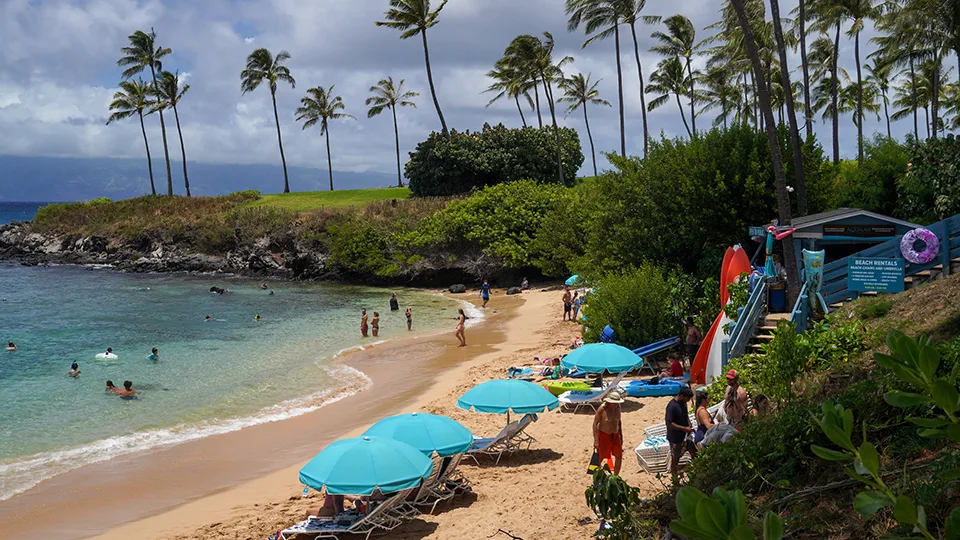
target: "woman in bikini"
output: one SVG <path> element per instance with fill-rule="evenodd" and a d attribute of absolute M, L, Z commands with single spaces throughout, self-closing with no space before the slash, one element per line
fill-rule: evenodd
<path fill-rule="evenodd" d="M 361 323 L 360 328 L 362 337 L 368 337 L 368 318 L 365 307 L 362 311 Z"/>
<path fill-rule="evenodd" d="M 380 320 L 378 312 L 374 312 L 372 321 L 371 322 L 372 334 L 373 338 L 378 336 L 379 328 L 379 320 Z"/>
<path fill-rule="evenodd" d="M 710 403 L 708 394 L 705 392 L 698 392 L 696 395 L 696 407 L 695 414 L 697 425 L 694 442 L 699 446 L 705 435 L 707 430 L 715 426 L 714 419 L 711 415 L 708 410 Z"/>
<path fill-rule="evenodd" d="M 464 333 L 466 316 L 463 309 L 458 309 L 458 323 L 456 327 L 455 337 L 456 336 L 460 342 L 459 347 L 465 347 L 466 345 L 465 337 Z"/>

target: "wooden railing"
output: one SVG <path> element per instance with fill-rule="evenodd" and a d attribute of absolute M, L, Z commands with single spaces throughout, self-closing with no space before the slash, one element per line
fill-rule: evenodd
<path fill-rule="evenodd" d="M 730 359 L 739 357 L 743 355 L 750 340 L 754 335 L 758 323 L 764 316 L 766 309 L 768 286 L 766 280 L 761 280 L 757 284 L 750 296 L 746 305 L 738 316 L 736 324 L 728 337 L 724 338 L 722 342 L 722 361 L 724 368 Z M 723 331 L 722 327 L 717 331 Z"/>

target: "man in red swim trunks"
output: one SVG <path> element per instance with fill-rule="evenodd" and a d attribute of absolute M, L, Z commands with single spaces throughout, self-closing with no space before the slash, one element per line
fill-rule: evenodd
<path fill-rule="evenodd" d="M 615 474 L 619 475 L 622 462 L 623 441 L 620 404 L 625 401 L 619 389 L 614 389 L 608 395 L 597 411 L 593 423 L 594 447 L 598 453 L 601 463 L 606 460 L 609 468 Z"/>

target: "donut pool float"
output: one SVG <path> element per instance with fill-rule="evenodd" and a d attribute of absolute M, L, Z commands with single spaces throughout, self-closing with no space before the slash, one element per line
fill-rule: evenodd
<path fill-rule="evenodd" d="M 900 244 L 901 253 L 906 260 L 914 264 L 925 264 L 934 260 L 938 254 L 939 250 L 939 241 L 936 235 L 927 229 L 921 228 L 917 228 L 906 233 L 902 238 Z"/>

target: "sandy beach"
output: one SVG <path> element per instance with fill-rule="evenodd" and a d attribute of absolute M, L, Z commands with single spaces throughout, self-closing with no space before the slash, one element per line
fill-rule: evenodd
<path fill-rule="evenodd" d="M 454 407 L 457 398 L 477 383 L 504 376 L 508 367 L 529 364 L 534 357 L 561 355 L 581 329 L 578 325 L 561 321 L 560 292 L 531 292 L 509 298 L 497 291 L 486 318 L 467 332 L 468 348 L 458 348 L 451 332 L 397 340 L 347 356 L 345 362 L 369 375 L 373 387 L 303 416 L 78 469 L 44 483 L 0 507 L 0 537 L 16 538 L 35 534 L 65 538 L 140 539 L 261 539 L 301 519 L 304 509 L 318 500 L 315 493 L 303 500 L 297 473 L 302 464 L 335 439 L 358 435 L 381 418 L 402 412 L 423 411 L 450 416 L 483 437 L 497 433 L 505 424 L 505 416 L 467 412 Z M 590 478 L 585 472 L 592 451 L 591 412 L 572 413 L 546 412 L 527 431 L 539 441 L 530 449 L 502 459 L 499 465 L 481 460 L 480 466 L 464 462 L 461 470 L 473 482 L 474 492 L 396 529 L 388 537 L 402 539 L 483 539 L 502 529 L 522 538 L 590 538 L 596 525 L 578 526 L 577 520 L 591 515 L 583 497 Z M 629 399 L 624 406 L 624 478 L 650 495 L 661 488 L 659 481 L 640 470 L 631 450 L 643 440 L 642 428 L 661 421 L 667 398 Z"/>

